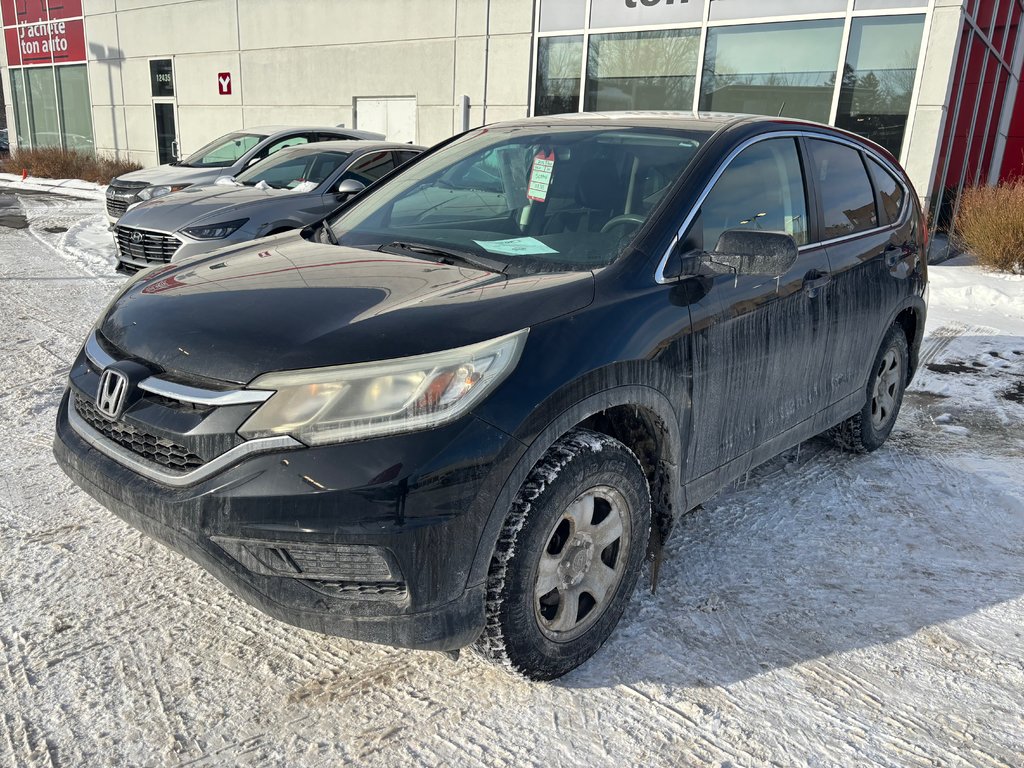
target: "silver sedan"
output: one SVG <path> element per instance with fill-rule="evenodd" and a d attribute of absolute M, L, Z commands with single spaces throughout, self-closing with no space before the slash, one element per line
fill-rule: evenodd
<path fill-rule="evenodd" d="M 327 215 L 348 198 L 418 155 L 424 147 L 384 142 L 347 140 L 322 142 L 285 149 L 235 177 L 223 177 L 210 186 L 197 186 L 131 206 L 114 227 L 120 270 L 128 272 L 205 253 L 230 245 L 303 227 Z"/>

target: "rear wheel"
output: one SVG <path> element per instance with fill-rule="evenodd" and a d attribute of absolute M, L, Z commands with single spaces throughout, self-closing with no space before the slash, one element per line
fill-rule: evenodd
<path fill-rule="evenodd" d="M 899 412 L 907 380 L 909 358 L 907 340 L 901 327 L 894 325 L 889 329 L 876 357 L 867 386 L 865 405 L 859 413 L 829 430 L 828 434 L 839 447 L 855 452 L 868 452 L 876 450 L 885 442 L 892 430 Z"/>
<path fill-rule="evenodd" d="M 558 441 L 533 470 L 520 490 L 505 524 L 492 560 L 487 587 L 487 625 L 476 647 L 483 656 L 509 666 L 531 679 L 546 680 L 561 676 L 587 660 L 600 648 L 617 624 L 635 587 L 650 533 L 651 505 L 647 480 L 635 455 L 625 445 L 603 434 L 577 428 Z"/>

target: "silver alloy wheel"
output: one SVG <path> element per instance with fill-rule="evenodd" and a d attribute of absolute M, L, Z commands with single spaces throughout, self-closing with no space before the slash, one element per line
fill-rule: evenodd
<path fill-rule="evenodd" d="M 538 564 L 534 592 L 535 617 L 543 634 L 555 642 L 568 642 L 580 636 L 596 623 L 614 597 L 625 570 L 630 545 L 631 525 L 628 503 L 622 494 L 612 487 L 601 485 L 586 490 L 570 503 L 551 529 Z"/>
<path fill-rule="evenodd" d="M 896 400 L 903 374 L 902 369 L 902 361 L 898 350 L 891 346 L 882 359 L 876 373 L 875 382 L 871 405 L 871 413 L 872 425 L 876 431 L 883 429 L 890 421 L 895 413 L 897 404 Z"/>

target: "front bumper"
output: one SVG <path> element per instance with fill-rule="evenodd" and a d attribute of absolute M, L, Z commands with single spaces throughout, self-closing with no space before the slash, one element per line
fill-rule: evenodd
<path fill-rule="evenodd" d="M 356 443 L 255 455 L 190 488 L 169 488 L 128 469 L 85 441 L 68 422 L 68 399 L 66 394 L 58 415 L 54 452 L 59 465 L 81 488 L 128 523 L 203 566 L 245 600 L 276 619 L 313 631 L 394 646 L 448 651 L 472 643 L 484 626 L 484 583 L 469 584 L 469 575 L 484 525 L 509 467 L 521 456 L 522 444 L 473 417 L 437 430 Z M 374 547 L 386 552 L 400 574 L 402 588 L 368 596 L 365 592 L 324 589 L 322 583 L 266 573 L 244 564 L 217 542 L 226 540 L 345 548 L 353 546 Z"/>

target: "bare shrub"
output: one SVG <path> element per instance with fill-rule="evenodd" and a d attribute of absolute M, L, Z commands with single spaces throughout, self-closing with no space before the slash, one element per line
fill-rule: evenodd
<path fill-rule="evenodd" d="M 997 270 L 1024 275 L 1024 178 L 992 186 L 975 187 L 963 190 L 958 214 L 955 223 L 954 238 L 957 246 L 972 253 L 982 265 Z"/>
<path fill-rule="evenodd" d="M 78 179 L 103 184 L 109 183 L 112 178 L 121 174 L 142 168 L 138 163 L 117 159 L 104 154 L 57 148 L 17 149 L 8 158 L 0 159 L 0 171 L 18 174 L 25 170 L 32 176 L 43 178 L 68 179 Z"/>

